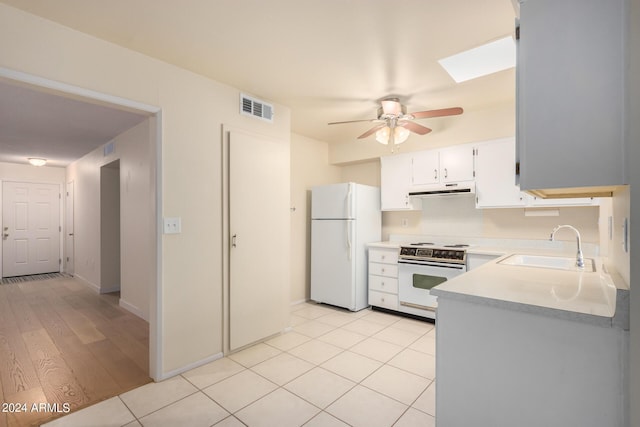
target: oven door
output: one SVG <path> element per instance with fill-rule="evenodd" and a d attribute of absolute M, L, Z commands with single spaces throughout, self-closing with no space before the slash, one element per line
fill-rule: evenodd
<path fill-rule="evenodd" d="M 467 267 L 462 264 L 450 264 L 434 263 L 423 261 L 419 261 L 399 260 L 398 264 L 399 270 L 399 309 L 404 312 L 414 314 L 425 317 L 435 318 L 435 311 L 437 307 L 437 297 L 430 295 L 430 290 L 434 287 L 465 272 Z"/>

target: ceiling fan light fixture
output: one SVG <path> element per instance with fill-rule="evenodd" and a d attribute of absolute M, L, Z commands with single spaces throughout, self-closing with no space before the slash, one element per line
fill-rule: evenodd
<path fill-rule="evenodd" d="M 375 135 L 376 141 L 377 141 L 382 144 L 387 145 L 389 141 L 390 132 L 390 128 L 388 127 L 383 127 L 383 128 L 376 131 Z"/>
<path fill-rule="evenodd" d="M 403 127 L 396 127 L 394 133 L 394 141 L 396 145 L 405 142 L 408 138 L 410 134 L 409 130 Z"/>
<path fill-rule="evenodd" d="M 36 166 L 44 166 L 47 162 L 47 160 L 43 158 L 28 158 L 28 161 L 31 165 Z"/>
<path fill-rule="evenodd" d="M 394 145 L 400 144 L 406 141 L 410 135 L 410 131 L 403 127 L 399 126 L 394 128 L 393 137 Z M 388 145 L 391 133 L 391 128 L 387 126 L 383 128 L 376 131 L 376 139 L 380 144 Z"/>

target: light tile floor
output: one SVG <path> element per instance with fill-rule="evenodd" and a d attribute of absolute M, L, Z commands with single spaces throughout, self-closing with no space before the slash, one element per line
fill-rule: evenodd
<path fill-rule="evenodd" d="M 134 426 L 213 426 L 220 427 L 253 426 L 277 427 L 298 426 L 426 427 L 435 426 L 435 329 L 433 324 L 367 309 L 356 313 L 312 303 L 303 303 L 292 307 L 291 319 L 292 331 L 159 383 L 152 383 L 48 423 L 47 427 Z"/>

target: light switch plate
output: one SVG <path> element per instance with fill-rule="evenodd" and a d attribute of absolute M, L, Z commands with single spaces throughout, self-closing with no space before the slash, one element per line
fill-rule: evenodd
<path fill-rule="evenodd" d="M 163 230 L 164 234 L 176 234 L 181 233 L 181 217 L 165 217 L 163 223 Z"/>

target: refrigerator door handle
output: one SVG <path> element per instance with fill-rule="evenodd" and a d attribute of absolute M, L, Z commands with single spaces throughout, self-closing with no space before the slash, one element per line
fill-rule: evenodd
<path fill-rule="evenodd" d="M 347 218 L 352 218 L 352 183 L 348 183 L 347 202 L 347 207 L 346 205 L 347 211 Z"/>
<path fill-rule="evenodd" d="M 352 259 L 352 251 L 351 232 L 351 220 L 346 222 L 347 240 L 348 256 L 348 260 L 351 261 Z"/>

